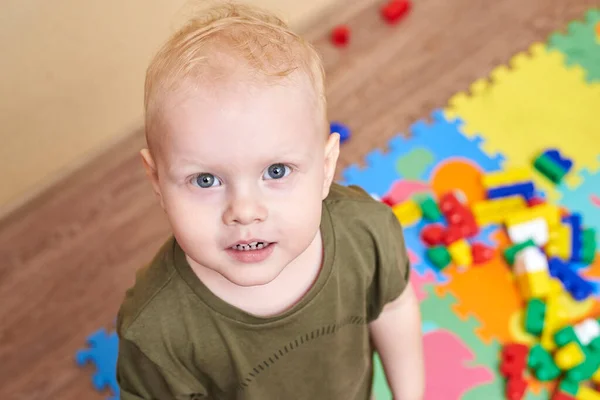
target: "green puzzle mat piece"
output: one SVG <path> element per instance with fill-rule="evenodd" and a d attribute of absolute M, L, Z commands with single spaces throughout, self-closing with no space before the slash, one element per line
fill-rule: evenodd
<path fill-rule="evenodd" d="M 600 82 L 600 44 L 596 39 L 595 28 L 596 24 L 600 22 L 600 9 L 591 9 L 586 14 L 584 22 L 576 21 L 569 23 L 567 34 L 557 33 L 553 34 L 549 39 L 549 48 L 558 50 L 566 55 L 567 64 L 572 65 L 579 65 L 586 70 L 586 78 L 587 82 Z"/>

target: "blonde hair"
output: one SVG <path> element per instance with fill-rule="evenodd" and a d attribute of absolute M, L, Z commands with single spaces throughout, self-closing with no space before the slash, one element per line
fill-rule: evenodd
<path fill-rule="evenodd" d="M 224 54 L 245 62 L 249 74 L 268 79 L 286 78 L 294 71 L 300 70 L 308 77 L 313 87 L 317 102 L 325 117 L 325 93 L 324 85 L 325 75 L 321 59 L 315 48 L 300 36 L 292 31 L 284 21 L 273 14 L 253 6 L 227 2 L 215 5 L 191 20 L 171 36 L 154 57 L 149 66 L 146 74 L 144 98 L 146 137 L 150 147 L 148 134 L 161 97 L 166 92 L 180 88 L 183 81 L 189 78 L 197 80 L 208 73 L 212 73 L 212 81 L 223 66 L 217 64 Z"/>

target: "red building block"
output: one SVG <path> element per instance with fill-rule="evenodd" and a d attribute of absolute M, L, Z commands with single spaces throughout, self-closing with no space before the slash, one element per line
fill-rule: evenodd
<path fill-rule="evenodd" d="M 443 195 L 439 201 L 439 207 L 446 220 L 451 228 L 458 228 L 458 239 L 465 238 L 469 238 L 475 236 L 479 230 L 474 217 L 470 209 L 460 202 L 454 194 L 450 192 Z M 455 239 L 453 235 L 451 239 Z"/>
<path fill-rule="evenodd" d="M 576 398 L 568 394 L 557 390 L 553 395 L 551 399 L 552 400 L 576 400 Z"/>
<path fill-rule="evenodd" d="M 438 245 L 443 243 L 444 236 L 445 232 L 445 228 L 440 224 L 430 224 L 425 226 L 421 232 L 421 238 L 427 245 L 432 246 Z"/>
<path fill-rule="evenodd" d="M 500 368 L 500 373 L 505 377 L 509 378 L 522 376 L 526 366 L 529 349 L 526 345 L 517 343 L 511 343 L 504 346 L 502 350 Z"/>
<path fill-rule="evenodd" d="M 383 18 L 390 24 L 395 24 L 401 20 L 403 16 L 404 16 L 409 12 L 411 7 L 411 3 L 407 0 L 391 0 L 381 8 L 381 13 Z"/>
<path fill-rule="evenodd" d="M 495 255 L 495 249 L 486 245 L 482 243 L 477 242 L 472 244 L 471 248 L 473 260 L 473 265 L 483 264 L 493 259 Z"/>
<path fill-rule="evenodd" d="M 344 47 L 349 43 L 350 37 L 350 30 L 348 26 L 344 25 L 341 25 L 334 28 L 331 33 L 331 40 L 333 44 L 339 47 Z"/>
<path fill-rule="evenodd" d="M 506 384 L 505 393 L 507 400 L 521 400 L 524 396 L 528 385 L 523 376 L 516 376 L 508 379 Z"/>

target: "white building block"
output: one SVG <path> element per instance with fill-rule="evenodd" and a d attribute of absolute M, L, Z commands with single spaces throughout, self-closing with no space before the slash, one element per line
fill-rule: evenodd
<path fill-rule="evenodd" d="M 577 337 L 582 345 L 586 346 L 593 340 L 600 335 L 600 325 L 596 319 L 589 318 L 574 326 L 574 330 Z"/>
<path fill-rule="evenodd" d="M 508 235 L 513 243 L 521 243 L 526 241 L 532 239 L 537 246 L 545 246 L 549 239 L 549 231 L 547 221 L 543 218 L 537 218 L 529 221 L 514 225 L 508 227 Z"/>
<path fill-rule="evenodd" d="M 516 258 L 519 262 L 516 262 L 515 273 L 519 275 L 522 274 L 543 271 L 549 271 L 548 260 L 545 254 L 537 247 L 529 246 L 517 253 Z"/>

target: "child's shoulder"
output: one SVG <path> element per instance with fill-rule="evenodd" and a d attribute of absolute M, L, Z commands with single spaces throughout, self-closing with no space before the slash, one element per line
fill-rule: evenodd
<path fill-rule="evenodd" d="M 155 300 L 157 296 L 168 285 L 176 271 L 173 267 L 172 258 L 174 239 L 170 238 L 159 250 L 148 265 L 142 268 L 136 272 L 135 282 L 132 287 L 128 289 L 120 308 L 117 323 L 117 330 L 122 333 L 128 329 L 136 320 L 142 312 L 146 310 L 151 302 Z"/>

